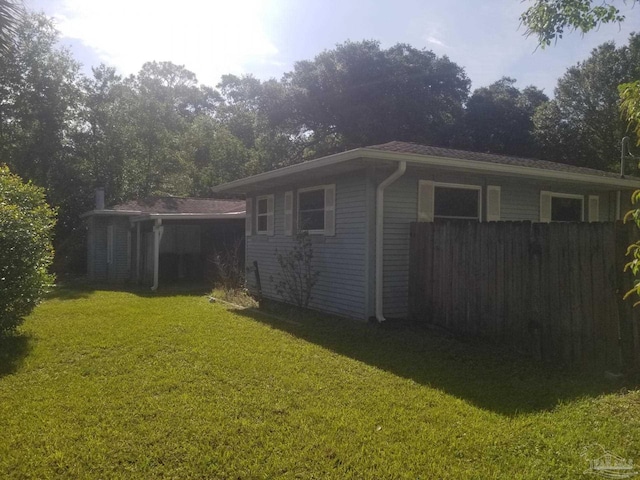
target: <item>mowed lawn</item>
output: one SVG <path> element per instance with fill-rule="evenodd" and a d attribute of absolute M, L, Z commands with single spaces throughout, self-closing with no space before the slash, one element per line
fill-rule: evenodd
<path fill-rule="evenodd" d="M 62 290 L 37 308 L 21 328 L 19 336 L 0 342 L 0 478 L 168 478 L 299 479 L 581 478 L 591 458 L 603 449 L 640 464 L 640 391 L 591 378 L 550 372 L 490 347 L 450 339 L 436 334 L 392 329 L 314 315 L 292 318 L 293 323 L 255 313 L 231 312 L 221 305 L 208 303 L 206 296 Z"/>

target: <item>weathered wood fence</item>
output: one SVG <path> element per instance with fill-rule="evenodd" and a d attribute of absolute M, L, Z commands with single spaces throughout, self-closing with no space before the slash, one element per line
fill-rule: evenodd
<path fill-rule="evenodd" d="M 623 301 L 622 296 L 633 284 L 631 273 L 623 273 L 627 245 L 638 238 L 635 226 L 618 223 L 557 223 L 545 224 L 525 222 L 447 222 L 443 223 L 412 223 L 411 228 L 410 279 L 409 300 L 411 315 L 415 322 L 435 325 L 461 334 L 478 336 L 513 347 L 545 362 L 579 368 L 640 369 L 640 328 L 638 308 L 633 309 L 630 301 Z"/>

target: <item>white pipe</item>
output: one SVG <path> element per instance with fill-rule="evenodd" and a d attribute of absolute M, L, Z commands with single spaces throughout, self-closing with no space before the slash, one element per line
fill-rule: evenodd
<path fill-rule="evenodd" d="M 379 323 L 385 321 L 383 310 L 383 275 L 384 245 L 383 241 L 384 231 L 384 192 L 385 188 L 394 182 L 404 174 L 406 170 L 406 161 L 399 161 L 397 170 L 379 184 L 376 190 L 376 223 L 375 242 L 376 246 L 375 265 L 375 282 L 375 316 Z"/>
<path fill-rule="evenodd" d="M 155 224 L 153 228 L 154 234 L 154 280 L 152 288 L 151 287 L 152 291 L 156 291 L 158 287 L 159 281 L 159 253 L 160 243 L 162 236 L 163 230 L 162 223 L 162 219 L 156 219 Z"/>

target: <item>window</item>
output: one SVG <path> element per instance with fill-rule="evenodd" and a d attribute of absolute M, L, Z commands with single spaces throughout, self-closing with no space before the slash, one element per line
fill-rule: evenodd
<path fill-rule="evenodd" d="M 418 222 L 432 222 L 437 219 L 449 219 L 472 220 L 480 221 L 482 217 L 482 207 L 481 186 L 459 184 L 437 183 L 430 180 L 418 180 Z M 494 186 L 489 186 L 490 193 L 489 198 L 489 220 L 500 220 L 500 187 Z"/>
<path fill-rule="evenodd" d="M 299 190 L 297 200 L 297 220 L 298 230 L 303 230 L 314 234 L 335 235 L 335 185 L 326 185 L 324 186 L 308 188 Z"/>
<path fill-rule="evenodd" d="M 259 234 L 269 234 L 271 225 L 273 220 L 273 196 L 271 195 L 258 197 L 256 200 L 256 232 Z"/>
<path fill-rule="evenodd" d="M 480 187 L 460 185 L 434 184 L 434 219 L 455 219 L 480 220 Z"/>
<path fill-rule="evenodd" d="M 582 195 L 558 193 L 542 191 L 540 198 L 540 222 L 547 222 L 551 221 L 555 222 L 579 222 L 584 220 L 584 198 Z"/>

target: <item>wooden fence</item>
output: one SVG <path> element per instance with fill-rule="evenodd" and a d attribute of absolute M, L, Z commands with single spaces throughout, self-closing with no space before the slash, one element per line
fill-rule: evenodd
<path fill-rule="evenodd" d="M 623 273 L 627 245 L 637 238 L 635 226 L 610 223 L 557 223 L 545 224 L 525 222 L 447 222 L 443 223 L 412 223 L 411 228 L 410 279 L 409 300 L 411 315 L 415 322 L 435 325 L 460 334 L 480 336 L 515 348 L 545 362 L 574 367 L 637 370 L 640 366 L 640 340 L 638 308 L 633 309 L 630 301 L 623 301 L 622 296 L 632 285 L 633 279 L 630 273 Z"/>

